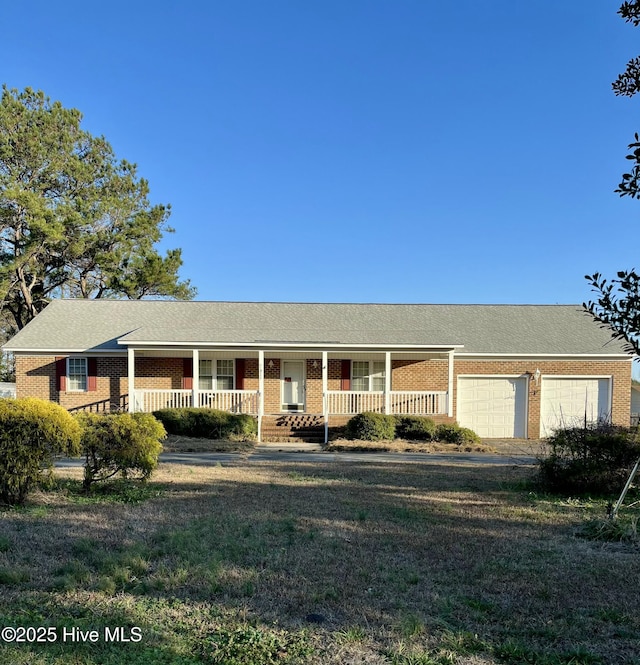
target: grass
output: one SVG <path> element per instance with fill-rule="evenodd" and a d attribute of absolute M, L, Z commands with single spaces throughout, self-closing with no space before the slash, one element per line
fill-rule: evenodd
<path fill-rule="evenodd" d="M 355 452 L 406 452 L 425 453 L 448 452 L 487 452 L 493 453 L 497 450 L 491 445 L 482 442 L 470 444 L 455 444 L 440 442 L 428 442 L 410 441 L 399 439 L 384 441 L 376 441 L 354 440 L 339 438 L 331 441 L 325 446 L 326 450 L 334 452 L 348 451 Z"/>
<path fill-rule="evenodd" d="M 483 664 L 588 665 L 639 662 L 637 644 L 640 637 L 640 599 L 636 587 L 638 547 L 635 541 L 609 542 L 578 537 L 581 526 L 604 516 L 606 500 L 562 500 L 529 491 L 530 468 L 501 466 L 359 463 L 242 462 L 212 467 L 163 464 L 135 500 L 114 500 L 131 494 L 124 487 L 83 500 L 74 490 L 82 469 L 58 470 L 58 489 L 36 494 L 26 508 L 0 510 L 0 623 L 5 626 L 51 626 L 61 638 L 51 643 L 0 646 L 0 665 L 98 665 L 158 663 L 162 665 L 295 663 L 433 665 Z M 97 631 L 101 637 L 96 644 L 61 641 L 62 630 L 72 628 Z M 120 627 L 126 637 L 141 631 L 141 641 L 109 642 L 104 639 L 104 628 Z"/>

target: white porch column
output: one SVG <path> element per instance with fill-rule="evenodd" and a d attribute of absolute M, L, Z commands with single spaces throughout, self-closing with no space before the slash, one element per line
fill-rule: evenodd
<path fill-rule="evenodd" d="M 391 386 L 391 352 L 385 352 L 385 376 L 384 399 L 384 410 L 385 414 L 390 414 L 391 402 L 390 398 Z"/>
<path fill-rule="evenodd" d="M 193 361 L 192 378 L 193 383 L 192 386 L 192 406 L 195 408 L 199 408 L 199 350 L 198 349 L 192 349 L 192 363 Z"/>
<path fill-rule="evenodd" d="M 454 350 L 448 352 L 448 381 L 447 404 L 447 415 L 452 418 L 453 415 L 453 392 L 454 370 Z"/>
<path fill-rule="evenodd" d="M 128 409 L 129 413 L 133 413 L 135 410 L 135 398 L 134 394 L 135 386 L 135 350 L 130 347 L 127 349 L 128 359 Z"/>
<path fill-rule="evenodd" d="M 323 405 L 324 427 L 324 439 L 325 445 L 328 441 L 328 427 L 329 423 L 328 402 L 328 397 L 327 393 L 328 387 L 328 351 L 322 351 L 322 358 L 321 362 L 322 368 L 322 391 Z"/>
<path fill-rule="evenodd" d="M 259 380 L 258 391 L 258 442 L 261 442 L 261 427 L 262 417 L 264 414 L 264 351 L 259 349 L 258 356 L 258 375 Z"/>

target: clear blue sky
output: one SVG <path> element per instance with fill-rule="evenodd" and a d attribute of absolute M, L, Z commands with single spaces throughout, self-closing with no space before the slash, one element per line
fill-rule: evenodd
<path fill-rule="evenodd" d="M 630 58 L 640 53 L 640 32 L 615 15 L 620 2 L 596 0 L 457 0 L 261 0 L 60 2 L 1 3 L 0 80 L 13 88 L 33 87 L 84 113 L 84 128 L 108 138 L 119 157 L 138 163 L 140 174 L 150 181 L 152 201 L 172 204 L 171 225 L 176 229 L 163 246 L 183 248 L 183 273 L 198 289 L 198 299 L 227 300 L 476 303 L 574 303 L 590 297 L 583 275 L 597 270 L 612 277 L 618 269 L 636 267 L 640 203 L 620 198 L 613 192 L 626 165 L 626 146 L 640 127 L 640 99 L 615 98 L 609 86 Z"/>

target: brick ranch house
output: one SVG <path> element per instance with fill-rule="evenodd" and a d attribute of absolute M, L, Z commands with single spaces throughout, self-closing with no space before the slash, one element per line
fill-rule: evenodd
<path fill-rule="evenodd" d="M 17 397 L 34 396 L 58 402 L 67 409 L 150 411 L 166 407 L 211 407 L 256 416 L 262 440 L 304 432 L 304 427 L 317 427 L 326 438 L 329 427 L 342 425 L 355 414 L 365 411 L 429 416 L 438 422 L 457 421 L 487 438 L 538 438 L 562 423 L 607 418 L 616 423 L 629 425 L 632 357 L 576 305 L 418 305 L 59 300 L 52 303 L 3 347 L 15 354 Z"/>

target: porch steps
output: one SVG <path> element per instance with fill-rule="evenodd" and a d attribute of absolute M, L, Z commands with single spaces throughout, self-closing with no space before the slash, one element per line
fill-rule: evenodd
<path fill-rule="evenodd" d="M 308 414 L 282 414 L 280 415 L 264 415 L 262 421 L 262 442 L 276 442 L 280 443 L 293 442 L 324 443 L 324 416 Z"/>

